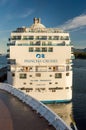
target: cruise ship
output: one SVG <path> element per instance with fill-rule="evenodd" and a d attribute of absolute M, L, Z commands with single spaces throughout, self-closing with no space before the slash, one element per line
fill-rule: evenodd
<path fill-rule="evenodd" d="M 18 28 L 14 31 L 11 32 L 11 35 L 7 44 L 8 48 L 7 53 L 8 51 L 8 65 L 7 82 L 12 85 L 16 88 L 22 91 L 40 101 L 44 103 L 66 102 L 67 102 L 71 101 L 72 97 L 72 61 L 73 57 L 72 46 L 70 38 L 69 33 L 57 28 L 48 28 L 42 24 L 40 18 L 35 18 L 33 19 L 33 23 L 31 26 L 27 27 L 23 26 Z"/>

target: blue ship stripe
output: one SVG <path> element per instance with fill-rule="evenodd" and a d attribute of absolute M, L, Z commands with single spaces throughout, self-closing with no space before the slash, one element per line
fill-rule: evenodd
<path fill-rule="evenodd" d="M 60 103 L 68 103 L 72 101 L 70 100 L 45 100 L 40 102 L 43 102 L 41 103 L 47 104 Z"/>

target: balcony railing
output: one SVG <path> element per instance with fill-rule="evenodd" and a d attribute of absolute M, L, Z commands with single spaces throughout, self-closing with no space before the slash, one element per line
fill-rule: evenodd
<path fill-rule="evenodd" d="M 70 71 L 71 67 L 56 67 L 58 68 L 52 67 L 42 67 L 40 68 L 39 66 L 35 68 L 30 67 L 26 67 L 22 66 L 24 67 L 21 66 L 19 67 L 15 65 L 11 65 L 11 71 L 16 72 L 63 72 Z"/>
<path fill-rule="evenodd" d="M 17 43 L 16 45 L 18 46 L 71 46 L 70 42 L 68 45 L 67 43 Z M 11 44 L 10 44 L 11 45 Z M 12 44 L 13 45 L 13 44 Z M 15 44 L 14 45 L 15 45 Z"/>

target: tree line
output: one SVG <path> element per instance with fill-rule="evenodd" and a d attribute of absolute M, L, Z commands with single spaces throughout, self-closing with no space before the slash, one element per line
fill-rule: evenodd
<path fill-rule="evenodd" d="M 74 52 L 75 59 L 86 59 L 86 52 Z"/>

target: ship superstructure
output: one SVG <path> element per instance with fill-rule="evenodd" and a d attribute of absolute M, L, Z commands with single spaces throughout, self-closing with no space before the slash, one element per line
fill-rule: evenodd
<path fill-rule="evenodd" d="M 26 27 L 17 28 L 15 31 L 11 32 L 11 36 L 9 40 L 8 47 L 9 47 L 8 51 L 9 55 L 8 62 L 9 63 L 7 81 L 8 79 L 8 83 L 30 95 L 41 101 L 46 103 L 55 102 L 59 102 L 70 101 L 72 98 L 72 58 L 73 58 L 71 41 L 70 40 L 69 33 L 63 31 L 63 30 L 56 28 L 46 28 L 41 22 L 39 18 L 34 18 L 34 23 L 29 27 L 30 28 Z"/>

